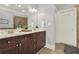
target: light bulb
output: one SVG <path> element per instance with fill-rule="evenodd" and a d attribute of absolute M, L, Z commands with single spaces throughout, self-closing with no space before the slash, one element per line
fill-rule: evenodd
<path fill-rule="evenodd" d="M 18 6 L 18 7 L 22 7 L 19 3 Z"/>

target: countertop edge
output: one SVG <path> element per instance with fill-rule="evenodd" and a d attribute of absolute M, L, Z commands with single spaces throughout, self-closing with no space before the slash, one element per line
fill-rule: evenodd
<path fill-rule="evenodd" d="M 37 30 L 33 30 L 28 32 L 20 32 L 12 33 L 8 34 L 0 35 L 0 39 L 3 39 L 13 37 L 22 35 L 35 33 L 37 32 L 46 31 L 45 29 L 35 29 Z"/>

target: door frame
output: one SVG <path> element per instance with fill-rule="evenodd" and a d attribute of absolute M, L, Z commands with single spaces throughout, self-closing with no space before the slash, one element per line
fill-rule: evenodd
<path fill-rule="evenodd" d="M 65 43 L 60 41 L 61 40 L 58 41 L 59 36 L 58 38 L 59 35 L 58 33 L 60 32 L 58 31 L 59 29 L 58 30 L 59 26 L 58 28 L 59 23 L 58 25 L 59 20 L 58 22 L 60 13 L 67 12 L 73 10 L 75 15 L 75 20 L 77 20 L 77 15 L 76 8 L 71 8 L 63 10 L 57 12 L 57 16 L 58 16 L 56 20 L 56 43 Z M 78 46 L 77 41 L 77 21 L 75 21 L 75 34 L 76 44 L 74 45 Z"/>

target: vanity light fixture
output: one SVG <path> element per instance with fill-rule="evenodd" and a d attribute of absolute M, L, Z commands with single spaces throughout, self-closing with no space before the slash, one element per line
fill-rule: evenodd
<path fill-rule="evenodd" d="M 22 12 L 26 12 L 26 10 L 22 10 Z"/>
<path fill-rule="evenodd" d="M 33 12 L 37 12 L 37 9 L 33 8 L 32 11 Z"/>
<path fill-rule="evenodd" d="M 22 5 L 18 4 L 17 5 L 18 7 L 22 7 Z"/>

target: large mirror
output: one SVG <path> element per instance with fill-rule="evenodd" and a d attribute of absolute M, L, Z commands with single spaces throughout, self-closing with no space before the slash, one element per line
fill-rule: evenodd
<path fill-rule="evenodd" d="M 25 17 L 18 16 L 14 16 L 14 28 L 20 27 L 23 28 L 27 28 L 27 18 Z"/>

